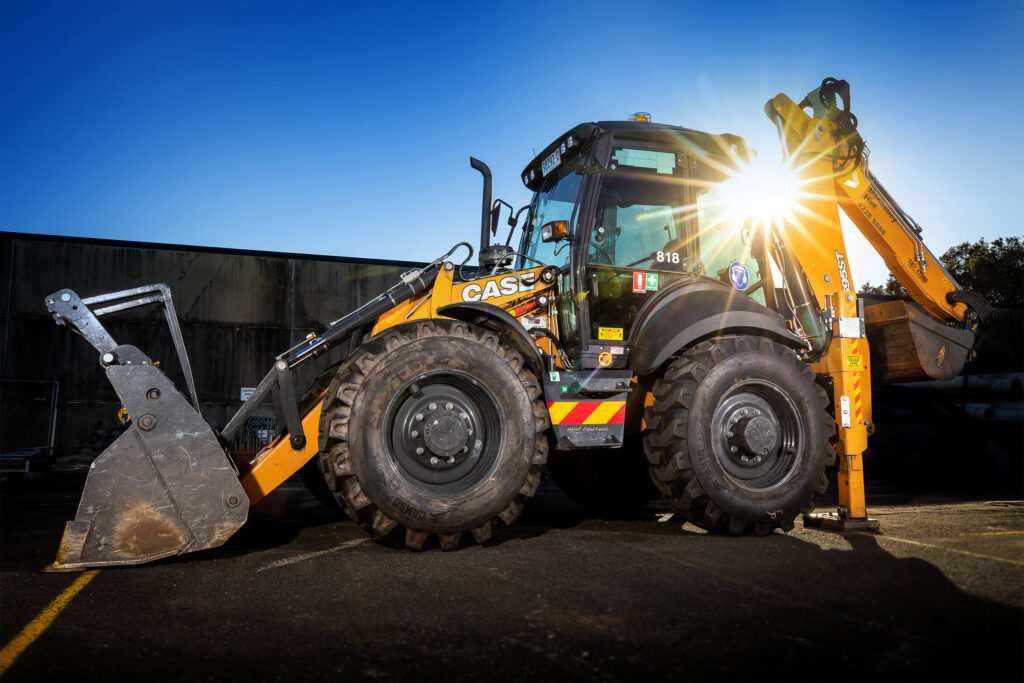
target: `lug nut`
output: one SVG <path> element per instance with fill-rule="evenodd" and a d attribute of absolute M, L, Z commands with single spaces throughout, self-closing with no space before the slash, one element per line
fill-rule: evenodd
<path fill-rule="evenodd" d="M 445 405 L 446 410 L 452 410 L 455 408 L 454 407 L 453 403 L 449 402 Z"/>
<path fill-rule="evenodd" d="M 738 412 L 741 416 L 745 416 L 747 414 L 747 410 L 746 409 L 742 409 Z"/>
<path fill-rule="evenodd" d="M 745 463 L 749 462 L 750 458 L 748 456 L 744 455 L 742 456 L 741 457 L 741 461 Z"/>
<path fill-rule="evenodd" d="M 415 419 L 418 421 L 422 421 L 425 419 L 424 418 L 423 414 L 416 414 Z"/>
<path fill-rule="evenodd" d="M 429 410 L 434 411 L 437 409 L 437 404 L 432 402 L 428 405 Z"/>
<path fill-rule="evenodd" d="M 454 464 L 455 460 L 454 456 L 450 456 L 447 458 L 447 462 L 449 465 Z"/>
<path fill-rule="evenodd" d="M 759 416 L 761 413 L 760 411 L 755 409 L 753 412 L 754 417 L 755 416 Z"/>
<path fill-rule="evenodd" d="M 738 452 L 739 448 L 735 446 L 731 446 L 730 448 L 730 452 L 734 453 Z M 746 457 L 747 456 L 743 456 L 744 460 Z"/>
<path fill-rule="evenodd" d="M 469 421 L 469 417 L 467 413 L 463 412 L 460 416 L 463 420 Z"/>
<path fill-rule="evenodd" d="M 731 430 L 726 432 L 727 437 L 731 438 L 735 436 L 733 432 Z"/>
<path fill-rule="evenodd" d="M 762 460 L 763 459 L 759 456 L 754 456 L 751 461 L 755 464 L 759 464 Z"/>
<path fill-rule="evenodd" d="M 730 419 L 730 423 L 732 424 L 736 424 L 738 421 L 738 419 L 734 417 Z"/>
<path fill-rule="evenodd" d="M 464 446 L 461 450 L 462 453 L 468 452 L 468 446 Z"/>
<path fill-rule="evenodd" d="M 418 455 L 422 455 L 425 453 L 425 449 L 422 447 L 417 447 L 416 450 L 416 454 Z"/>
<path fill-rule="evenodd" d="M 413 438 L 417 438 L 419 436 L 419 432 L 417 430 L 413 430 L 411 433 L 411 437 Z"/>
<path fill-rule="evenodd" d="M 435 465 L 439 464 L 439 460 L 436 456 L 432 456 L 429 461 L 431 465 Z"/>

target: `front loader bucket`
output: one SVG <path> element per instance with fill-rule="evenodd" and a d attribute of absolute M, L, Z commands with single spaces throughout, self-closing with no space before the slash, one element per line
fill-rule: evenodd
<path fill-rule="evenodd" d="M 962 371 L 974 341 L 974 334 L 970 331 L 947 326 L 935 319 L 916 304 L 899 300 L 865 306 L 865 326 L 871 353 L 871 369 L 873 381 L 884 383 L 929 380 L 950 380 Z"/>
<path fill-rule="evenodd" d="M 75 519 L 67 523 L 55 561 L 48 571 L 74 571 L 89 567 L 136 564 L 222 545 L 246 521 L 249 503 L 231 463 L 208 424 L 162 372 L 134 347 L 121 345 L 113 351 L 119 362 L 108 366 L 105 371 L 132 419 L 132 425 L 92 463 Z"/>

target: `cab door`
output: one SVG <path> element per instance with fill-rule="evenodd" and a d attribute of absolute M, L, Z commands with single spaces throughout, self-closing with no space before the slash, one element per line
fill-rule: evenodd
<path fill-rule="evenodd" d="M 647 299 L 692 269 L 695 246 L 694 242 L 696 211 L 693 200 L 694 190 L 688 181 L 690 168 L 687 154 L 619 147 L 614 149 L 609 169 L 601 174 L 589 225 L 579 236 L 588 239 L 585 268 L 587 340 L 591 347 L 607 347 L 613 355 L 622 355 L 617 349 L 625 344 L 638 311 Z"/>

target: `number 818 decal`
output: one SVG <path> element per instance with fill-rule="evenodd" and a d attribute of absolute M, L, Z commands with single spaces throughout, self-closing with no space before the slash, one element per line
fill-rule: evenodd
<path fill-rule="evenodd" d="M 680 257 L 678 253 L 674 252 L 657 251 L 655 255 L 656 262 L 661 263 L 665 263 L 680 264 Z"/>

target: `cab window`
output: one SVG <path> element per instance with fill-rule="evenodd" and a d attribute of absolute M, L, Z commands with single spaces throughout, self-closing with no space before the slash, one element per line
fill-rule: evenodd
<path fill-rule="evenodd" d="M 569 242 L 545 243 L 541 241 L 541 226 L 551 221 L 560 220 L 571 221 L 583 176 L 567 168 L 560 173 L 549 178 L 535 195 L 531 204 L 527 226 L 524 232 L 522 253 L 547 265 L 552 265 L 561 268 L 569 264 Z M 536 266 L 536 263 L 520 258 L 519 267 L 527 268 Z M 570 224 L 570 233 L 574 229 Z"/>
<path fill-rule="evenodd" d="M 765 304 L 764 288 L 757 288 L 763 277 L 760 265 L 752 250 L 753 239 L 752 226 L 744 223 L 728 210 L 728 203 L 721 198 L 720 188 L 713 186 L 697 192 L 697 210 L 700 262 L 698 268 L 703 274 L 721 281 L 749 294 L 752 299 Z"/>
<path fill-rule="evenodd" d="M 686 234 L 687 215 L 684 187 L 678 180 L 628 172 L 605 173 L 599 195 L 587 259 L 591 265 L 605 265 L 646 270 L 663 270 L 678 272 L 688 269 Z"/>

